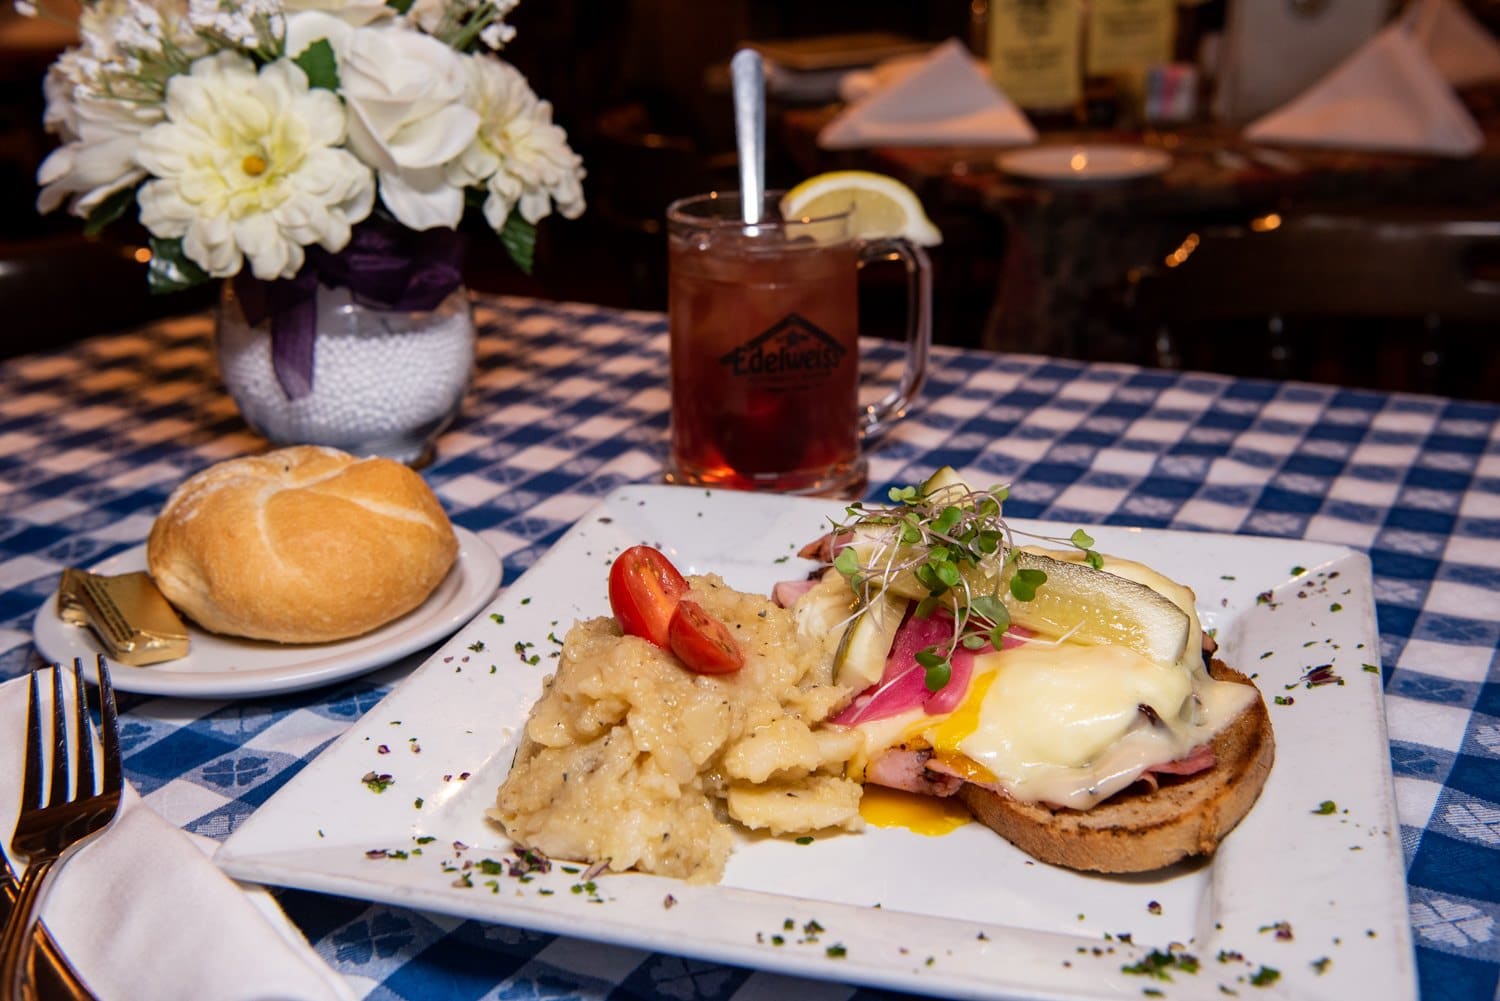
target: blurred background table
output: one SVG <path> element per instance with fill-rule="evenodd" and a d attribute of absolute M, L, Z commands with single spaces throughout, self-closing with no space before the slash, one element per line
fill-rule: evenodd
<path fill-rule="evenodd" d="M 1008 515 L 1313 539 L 1368 551 L 1373 564 L 1389 729 L 1420 979 L 1426 1000 L 1494 998 L 1500 982 L 1500 882 L 1495 793 L 1500 780 L 1500 407 L 1491 404 L 940 347 L 922 404 L 873 457 L 870 497 L 950 463 L 977 481 L 1014 481 Z M 238 418 L 213 369 L 209 317 L 194 315 L 0 363 L 0 679 L 18 676 L 36 661 L 29 624 L 65 566 L 88 565 L 140 542 L 171 488 L 209 463 L 266 447 Z M 509 298 L 481 297 L 477 382 L 459 423 L 440 440 L 437 461 L 423 472 L 457 523 L 480 534 L 501 556 L 509 585 L 596 501 L 618 485 L 659 479 L 667 419 L 665 319 L 660 314 Z M 280 899 L 325 959 L 366 996 L 383 999 L 876 998 L 884 995 L 347 900 L 291 890 Z M 179 827 L 222 840 L 418 663 L 418 656 L 367 677 L 307 693 L 230 702 L 122 697 L 126 773 L 150 805 Z M 869 341 L 866 366 L 893 373 L 900 363 L 895 345 Z"/>
<path fill-rule="evenodd" d="M 1496 316 L 1497 93 L 1478 91 L 1464 94 L 1488 134 L 1486 148 L 1471 161 L 1300 151 L 1274 161 L 1250 154 L 1229 131 L 1203 125 L 1151 134 L 1105 128 L 1074 134 L 1044 131 L 1043 141 L 1116 140 L 1170 147 L 1177 158 L 1168 175 L 1125 185 L 1066 190 L 1013 180 L 995 169 L 994 150 L 878 149 L 832 156 L 818 150 L 811 137 L 833 111 L 818 97 L 783 95 L 773 102 L 767 179 L 784 187 L 830 165 L 857 164 L 895 172 L 918 187 L 948 237 L 934 255 L 938 299 L 934 327 L 940 343 L 1154 364 L 1489 399 L 1500 398 L 1499 354 L 1490 348 Z M 577 222 L 542 227 L 535 276 L 518 275 L 488 235 L 476 241 L 469 284 L 486 291 L 649 309 L 665 309 L 664 209 L 669 199 L 735 183 L 732 117 L 722 68 L 744 40 L 798 41 L 881 30 L 925 47 L 955 37 L 982 51 L 987 4 L 982 0 L 793 2 L 729 0 L 710 9 L 682 0 L 636 0 L 602 7 L 561 0 L 547 5 L 522 4 L 511 18 L 525 43 L 505 52 L 546 96 L 588 165 L 588 212 Z M 35 170 L 53 141 L 41 131 L 41 74 L 68 37 L 39 22 L 19 22 L 7 7 L 0 14 L 0 252 L 0 305 L 12 322 L 0 337 L 0 358 L 207 305 L 205 299 L 151 297 L 143 291 L 140 233 L 122 229 L 103 245 L 82 239 L 75 220 L 33 214 Z M 1222 27 L 1229 2 L 1182 0 L 1177 59 L 1197 60 L 1196 45 Z M 1413 305 L 1410 263 L 1429 249 L 1459 266 L 1426 309 Z M 1242 266 L 1247 246 L 1262 247 L 1251 299 L 1194 294 Z M 1347 269 L 1328 274 L 1324 222 L 1331 218 L 1360 249 Z M 865 295 L 871 333 L 883 334 L 880 318 L 896 311 L 900 293 L 875 283 Z M 1282 287 L 1334 291 L 1317 315 L 1292 315 L 1304 300 L 1273 298 Z M 1464 4 L 1491 32 L 1500 29 L 1500 2 L 1469 0 Z M 1272 215 L 1281 227 L 1264 242 L 1244 239 Z M 1164 261 L 1195 239 L 1193 254 L 1177 268 Z"/>
<path fill-rule="evenodd" d="M 1500 399 L 1500 359 L 1493 338 L 1500 307 L 1500 88 L 1483 88 L 1463 95 L 1486 133 L 1483 150 L 1467 160 L 1328 149 L 1281 149 L 1250 143 L 1235 128 L 1207 122 L 1154 129 L 1085 129 L 1041 133 L 1045 146 L 1115 144 L 1168 153 L 1172 163 L 1162 174 L 1119 181 L 1038 181 L 1012 175 L 1000 167 L 1006 150 L 989 147 L 888 146 L 832 151 L 819 148 L 816 134 L 839 110 L 838 106 L 787 109 L 780 119 L 789 154 L 804 173 L 856 167 L 890 173 L 912 186 L 956 248 L 939 248 L 954 282 L 985 282 L 991 297 L 965 324 L 973 346 L 1077 357 L 1439 392 L 1469 398 Z"/>

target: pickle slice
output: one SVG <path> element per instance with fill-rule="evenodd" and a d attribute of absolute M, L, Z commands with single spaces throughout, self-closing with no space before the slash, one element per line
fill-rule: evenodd
<path fill-rule="evenodd" d="M 880 680 L 908 603 L 906 599 L 887 591 L 881 591 L 859 614 L 846 629 L 834 658 L 834 682 L 860 692 Z"/>
<path fill-rule="evenodd" d="M 971 488 L 951 466 L 945 465 L 936 470 L 921 486 L 921 495 L 932 503 L 957 502 L 969 494 Z"/>

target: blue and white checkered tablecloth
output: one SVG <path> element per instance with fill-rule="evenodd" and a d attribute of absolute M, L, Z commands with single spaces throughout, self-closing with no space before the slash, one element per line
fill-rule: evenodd
<path fill-rule="evenodd" d="M 889 484 L 917 482 L 943 463 L 1016 485 L 1006 512 L 1019 516 L 1318 539 L 1367 550 L 1373 561 L 1390 736 L 1422 992 L 1428 1000 L 1497 998 L 1500 967 L 1500 408 L 1490 404 L 939 349 L 921 407 L 887 439 L 872 461 L 872 497 Z M 266 447 L 243 424 L 215 376 L 208 318 L 197 316 L 0 364 L 0 679 L 19 675 L 34 661 L 30 622 L 65 566 L 89 564 L 141 541 L 171 488 L 209 463 Z M 667 420 L 664 317 L 511 299 L 480 301 L 482 331 L 476 389 L 425 475 L 456 521 L 496 548 L 511 582 L 599 498 L 619 485 L 659 477 Z M 642 998 L 875 997 L 879 994 L 288 890 L 282 903 L 325 958 L 371 998 Z M 124 697 L 123 738 L 129 777 L 158 812 L 185 829 L 222 839 L 383 695 L 408 665 L 304 694 L 234 703 Z M 896 346 L 876 343 L 867 353 L 866 368 L 893 373 L 900 364 Z"/>

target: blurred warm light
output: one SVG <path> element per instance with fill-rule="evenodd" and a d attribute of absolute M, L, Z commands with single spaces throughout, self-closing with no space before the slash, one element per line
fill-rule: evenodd
<path fill-rule="evenodd" d="M 1250 229 L 1254 232 L 1266 232 L 1278 229 L 1282 222 L 1281 216 L 1276 213 L 1270 213 L 1264 216 L 1259 217 L 1250 221 Z"/>
<path fill-rule="evenodd" d="M 1195 233 L 1190 233 L 1184 239 L 1180 245 L 1165 257 L 1164 262 L 1167 267 L 1176 267 L 1184 263 L 1197 247 L 1201 238 Z"/>
<path fill-rule="evenodd" d="M 1086 169 L 1088 165 L 1088 158 L 1086 153 L 1080 152 L 1075 152 L 1071 157 L 1069 163 L 1070 168 L 1074 171 L 1082 171 Z"/>
<path fill-rule="evenodd" d="M 147 264 L 151 260 L 152 254 L 149 248 L 141 247 L 135 250 L 133 254 L 134 260 L 141 264 Z"/>

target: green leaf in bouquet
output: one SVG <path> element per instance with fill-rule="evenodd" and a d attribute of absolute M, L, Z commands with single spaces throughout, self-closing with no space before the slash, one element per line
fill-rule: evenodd
<path fill-rule="evenodd" d="M 149 240 L 152 256 L 148 271 L 149 287 L 152 293 L 163 294 L 181 291 L 206 281 L 210 276 L 185 255 L 180 238 L 164 239 L 153 237 Z"/>
<path fill-rule="evenodd" d="M 121 218 L 135 202 L 137 187 L 132 186 L 115 192 L 107 197 L 88 214 L 84 230 L 86 236 L 97 236 L 104 228 Z"/>
<path fill-rule="evenodd" d="M 399 14 L 406 14 L 413 5 L 414 0 L 387 0 L 386 6 L 392 8 Z"/>
<path fill-rule="evenodd" d="M 536 237 L 536 227 L 522 217 L 518 211 L 513 210 L 508 216 L 499 234 L 502 243 L 511 259 L 523 273 L 530 275 L 533 271 Z"/>
<path fill-rule="evenodd" d="M 292 60 L 306 73 L 310 87 L 337 91 L 340 84 L 334 52 L 327 39 L 317 39 Z"/>

